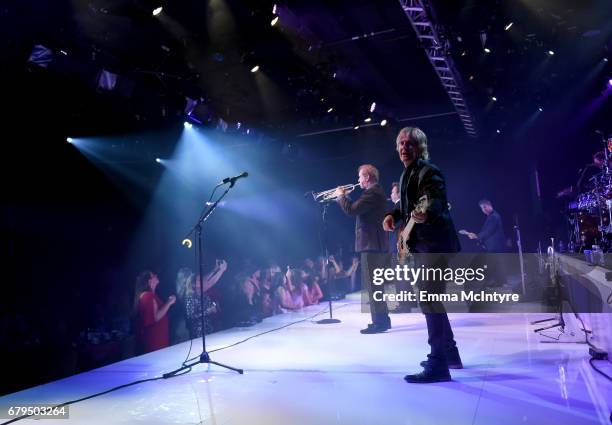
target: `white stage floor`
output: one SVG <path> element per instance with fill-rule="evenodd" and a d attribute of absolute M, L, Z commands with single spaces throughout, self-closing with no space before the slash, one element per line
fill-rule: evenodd
<path fill-rule="evenodd" d="M 542 344 L 529 322 L 543 316 L 516 314 L 461 314 L 449 315 L 466 369 L 452 372 L 453 382 L 430 384 L 408 384 L 402 378 L 407 372 L 418 372 L 428 350 L 424 318 L 419 313 L 391 315 L 393 329 L 384 334 L 362 335 L 358 331 L 369 322 L 369 315 L 361 313 L 357 297 L 336 303 L 335 316 L 343 321 L 338 324 L 318 325 L 314 321 L 328 316 L 322 315 L 211 354 L 211 359 L 245 369 L 244 376 L 213 366 L 197 365 L 191 373 L 170 379 L 143 383 L 70 406 L 70 420 L 54 423 L 111 424 L 214 424 L 218 425 L 385 424 L 497 425 L 506 424 L 609 424 L 612 405 L 612 384 L 589 367 L 587 347 L 583 344 Z M 136 380 L 156 377 L 177 367 L 186 358 L 189 342 L 0 398 L 0 405 L 55 403 L 76 399 Z M 245 338 L 313 315 L 328 305 L 324 304 L 296 313 L 272 317 L 253 327 L 233 329 L 211 335 L 207 339 L 209 352 Z M 201 340 L 195 340 L 192 355 L 200 353 Z M 597 362 L 609 375 L 612 371 L 612 364 Z M 42 423 L 28 418 L 17 423 Z"/>

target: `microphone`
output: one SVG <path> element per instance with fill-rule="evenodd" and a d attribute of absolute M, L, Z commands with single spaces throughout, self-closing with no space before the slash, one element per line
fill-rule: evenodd
<path fill-rule="evenodd" d="M 248 177 L 248 172 L 245 171 L 240 174 L 236 176 L 224 178 L 220 183 L 221 184 L 231 183 L 234 184 L 236 180 L 241 179 L 239 178 L 244 178 Z"/>

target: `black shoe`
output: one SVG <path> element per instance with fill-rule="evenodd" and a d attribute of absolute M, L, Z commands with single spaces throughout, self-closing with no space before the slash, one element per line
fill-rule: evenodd
<path fill-rule="evenodd" d="M 449 369 L 463 369 L 464 367 L 460 358 L 456 358 L 458 359 L 454 359 L 451 361 L 447 359 L 447 365 Z M 427 368 L 429 364 L 429 360 L 425 360 L 420 363 L 421 368 L 422 367 Z"/>
<path fill-rule="evenodd" d="M 448 370 L 438 370 L 434 371 L 433 369 L 426 367 L 421 373 L 408 375 L 404 376 L 404 380 L 409 383 L 423 383 L 446 382 L 451 381 L 452 379 Z"/>
<path fill-rule="evenodd" d="M 404 380 L 412 384 L 427 384 L 431 382 L 446 382 L 451 381 L 450 373 L 447 366 L 438 362 L 434 363 L 431 358 L 421 373 L 417 373 L 413 375 L 408 375 L 404 376 Z"/>
<path fill-rule="evenodd" d="M 370 334 L 381 333 L 386 331 L 391 328 L 391 324 L 390 323 L 382 325 L 383 324 L 368 324 L 367 328 L 361 330 L 360 333 L 363 334 Z"/>
<path fill-rule="evenodd" d="M 449 369 L 463 369 L 462 361 L 457 347 L 453 345 L 453 347 L 445 351 L 445 357 L 447 365 Z M 420 363 L 421 366 L 425 368 L 429 365 L 430 361 L 430 357 L 428 354 L 428 359 Z"/>
<path fill-rule="evenodd" d="M 396 314 L 409 313 L 411 312 L 411 308 L 409 306 L 405 307 L 403 306 L 399 306 L 394 309 L 389 311 L 390 314 Z"/>

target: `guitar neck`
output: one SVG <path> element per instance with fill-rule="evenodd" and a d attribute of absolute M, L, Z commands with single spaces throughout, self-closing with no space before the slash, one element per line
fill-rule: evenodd
<path fill-rule="evenodd" d="M 409 235 L 411 232 L 413 228 L 416 223 L 412 217 L 411 217 L 406 224 L 403 231 L 404 234 Z"/>
<path fill-rule="evenodd" d="M 410 250 L 408 246 L 408 242 L 410 238 L 411 233 L 416 223 L 415 219 L 413 218 L 411 213 L 410 217 L 406 224 L 404 228 L 401 232 L 398 238 L 398 258 L 402 258 L 404 259 L 410 254 Z M 423 214 L 426 212 L 427 208 L 428 200 L 427 195 L 423 195 L 419 200 L 413 211 Z"/>

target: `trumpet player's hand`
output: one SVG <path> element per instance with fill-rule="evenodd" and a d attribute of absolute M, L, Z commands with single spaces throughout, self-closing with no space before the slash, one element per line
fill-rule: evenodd
<path fill-rule="evenodd" d="M 388 232 L 391 232 L 395 230 L 395 225 L 393 217 L 394 216 L 388 215 L 384 218 L 382 225 L 384 230 Z"/>
<path fill-rule="evenodd" d="M 337 187 L 334 193 L 334 197 L 338 197 L 345 196 L 346 194 L 346 189 L 340 186 L 338 187 Z"/>

